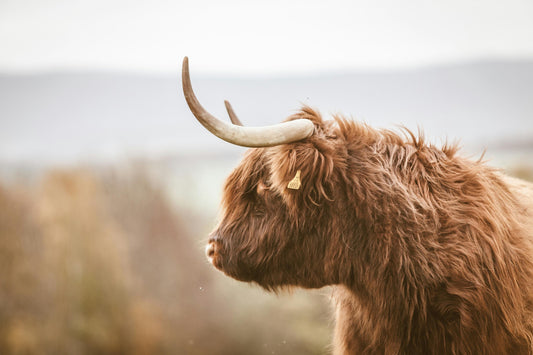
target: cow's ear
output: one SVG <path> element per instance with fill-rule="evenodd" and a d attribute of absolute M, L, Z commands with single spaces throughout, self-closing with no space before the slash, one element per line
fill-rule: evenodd
<path fill-rule="evenodd" d="M 298 208 L 307 207 L 315 209 L 334 198 L 332 194 L 335 181 L 334 175 L 335 143 L 327 132 L 331 127 L 322 118 L 319 112 L 305 105 L 301 110 L 287 120 L 306 118 L 315 124 L 315 131 L 313 135 L 301 141 L 269 148 L 266 154 L 271 178 L 272 188 L 285 199 L 288 205 Z"/>
<path fill-rule="evenodd" d="M 297 143 L 292 143 L 271 148 L 268 155 L 272 186 L 285 200 L 291 206 L 301 208 L 302 206 L 315 208 L 333 200 L 333 188 L 336 179 L 334 175 L 334 160 L 335 149 L 331 142 L 324 136 L 316 136 Z"/>

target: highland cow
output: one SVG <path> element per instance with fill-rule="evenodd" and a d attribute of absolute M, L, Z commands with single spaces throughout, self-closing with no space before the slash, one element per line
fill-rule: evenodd
<path fill-rule="evenodd" d="M 461 157 L 453 144 L 438 148 L 406 130 L 404 135 L 385 130 L 380 130 L 337 116 L 332 120 L 323 120 L 317 111 L 305 106 L 284 123 L 267 127 L 243 127 L 227 102 L 227 109 L 233 124 L 218 120 L 202 108 L 192 92 L 186 57 L 183 64 L 183 86 L 186 99 L 193 114 L 212 133 L 234 144 L 252 147 L 225 182 L 222 220 L 209 239 L 207 254 L 213 265 L 227 275 L 241 281 L 256 283 L 267 290 L 296 286 L 307 288 L 333 287 L 336 307 L 336 323 L 333 346 L 336 354 L 533 354 L 533 184 L 508 177 L 483 163 Z"/>

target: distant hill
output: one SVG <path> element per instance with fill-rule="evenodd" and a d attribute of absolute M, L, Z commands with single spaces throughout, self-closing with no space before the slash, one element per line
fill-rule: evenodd
<path fill-rule="evenodd" d="M 332 113 L 345 113 L 377 127 L 396 128 L 398 124 L 416 130 L 419 125 L 437 143 L 446 138 L 458 138 L 469 147 L 518 145 L 533 148 L 533 61 L 527 62 L 484 62 L 400 71 L 359 73 L 326 73 L 309 77 L 240 78 L 224 77 L 202 77 L 194 73 L 194 62 L 191 66 L 193 85 L 202 104 L 214 114 L 226 120 L 223 99 L 229 99 L 244 123 L 248 125 L 265 125 L 279 122 L 304 103 L 317 108 L 326 116 Z M 190 153 L 234 153 L 242 150 L 214 138 L 197 123 L 187 109 L 182 93 L 179 74 L 166 76 L 153 76 L 118 73 L 51 73 L 35 75 L 14 75 L 0 74 L 0 161 L 25 162 L 69 162 L 83 160 L 105 160 L 126 156 L 151 156 L 186 155 Z"/>

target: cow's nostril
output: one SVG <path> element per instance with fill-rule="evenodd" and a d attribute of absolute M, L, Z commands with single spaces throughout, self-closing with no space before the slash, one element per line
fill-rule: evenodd
<path fill-rule="evenodd" d="M 215 253 L 215 247 L 213 243 L 209 243 L 207 247 L 206 248 L 206 253 L 208 257 L 213 257 Z"/>
<path fill-rule="evenodd" d="M 205 251 L 207 257 L 212 264 L 215 265 L 216 261 L 214 260 L 219 258 L 218 254 L 220 253 L 221 245 L 221 239 L 218 235 L 214 234 L 215 235 L 210 236 Z"/>

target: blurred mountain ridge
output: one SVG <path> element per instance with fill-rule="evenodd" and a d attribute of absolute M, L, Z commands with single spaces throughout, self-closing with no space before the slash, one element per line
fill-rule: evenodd
<path fill-rule="evenodd" d="M 457 139 L 475 152 L 485 147 L 508 147 L 531 150 L 533 139 L 533 61 L 487 61 L 416 69 L 381 72 L 323 73 L 308 76 L 239 78 L 218 76 L 207 77 L 195 74 L 193 62 L 191 68 L 193 86 L 202 105 L 220 119 L 227 119 L 223 103 L 224 98 L 230 100 L 245 125 L 266 125 L 279 122 L 296 111 L 304 103 L 321 111 L 327 119 L 331 114 L 340 113 L 379 127 L 396 129 L 400 124 L 414 131 L 420 126 L 429 138 L 437 143 Z M 213 153 L 235 155 L 242 150 L 212 137 L 191 115 L 182 96 L 180 75 L 149 75 L 111 72 L 58 73 L 0 74 L 0 162 L 65 163 L 84 161 L 103 161 L 129 157 L 148 157 L 202 155 Z"/>

